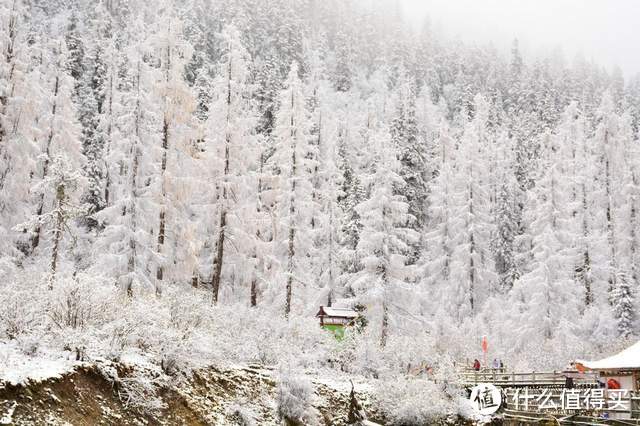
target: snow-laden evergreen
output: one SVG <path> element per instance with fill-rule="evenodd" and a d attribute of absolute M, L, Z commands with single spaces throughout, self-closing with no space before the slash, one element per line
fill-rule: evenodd
<path fill-rule="evenodd" d="M 148 306 L 190 302 L 189 314 L 239 309 L 256 345 L 270 336 L 256 324 L 268 316 L 281 325 L 313 316 L 321 304 L 348 303 L 361 308 L 368 323 L 361 335 L 351 336 L 337 352 L 370 374 L 429 359 L 477 357 L 479 335 L 488 335 L 499 358 L 528 362 L 525 349 L 541 345 L 549 352 L 548 365 L 569 359 L 569 350 L 587 352 L 639 335 L 640 233 L 640 76 L 627 78 L 580 58 L 568 62 L 555 55 L 525 56 L 515 40 L 510 51 L 452 41 L 426 23 L 417 30 L 403 20 L 394 1 L 325 0 L 103 1 L 11 0 L 0 2 L 0 284 L 8 302 L 0 308 L 0 339 L 49 334 L 47 319 L 32 320 L 50 286 L 55 298 L 70 286 L 96 286 L 115 312 L 103 317 L 107 329 L 86 339 L 116 339 L 118 315 L 131 323 Z M 142 346 L 162 352 L 169 346 L 160 338 Z M 256 348 L 256 358 L 272 359 L 273 354 Z M 9 302 L 25 298 L 24 310 Z"/>

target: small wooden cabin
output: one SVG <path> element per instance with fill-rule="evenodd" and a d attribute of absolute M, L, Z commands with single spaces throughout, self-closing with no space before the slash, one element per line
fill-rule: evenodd
<path fill-rule="evenodd" d="M 333 332 L 336 337 L 341 338 L 344 336 L 344 328 L 353 325 L 359 316 L 358 312 L 350 308 L 334 307 L 328 307 L 320 306 L 319 312 L 315 316 L 320 319 L 320 326 L 324 329 Z"/>

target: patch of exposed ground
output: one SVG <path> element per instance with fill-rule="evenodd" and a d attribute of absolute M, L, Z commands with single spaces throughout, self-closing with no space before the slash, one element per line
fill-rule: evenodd
<path fill-rule="evenodd" d="M 137 371 L 133 368 L 108 363 L 103 365 L 83 366 L 61 377 L 22 385 L 0 384 L 0 424 L 31 425 L 199 425 L 246 425 L 248 420 L 258 425 L 279 425 L 276 415 L 276 383 L 271 370 L 255 366 L 231 368 L 208 368 L 195 371 L 188 376 L 167 377 L 152 371 Z M 324 424 L 337 426 L 346 425 L 350 385 L 346 380 L 344 382 L 314 381 L 315 395 L 314 404 L 320 413 Z M 362 394 L 362 402 L 365 410 L 374 414 L 367 396 Z"/>

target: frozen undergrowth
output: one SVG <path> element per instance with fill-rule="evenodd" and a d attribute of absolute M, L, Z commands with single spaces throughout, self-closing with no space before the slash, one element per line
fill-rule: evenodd
<path fill-rule="evenodd" d="M 391 421 L 400 424 L 459 412 L 458 390 L 440 384 L 454 381 L 455 362 L 466 355 L 464 337 L 447 329 L 429 333 L 419 329 L 404 331 L 404 335 L 391 335 L 385 348 L 381 348 L 375 327 L 368 327 L 361 333 L 351 332 L 340 342 L 319 328 L 315 317 L 292 315 L 287 321 L 276 310 L 248 308 L 239 304 L 213 306 L 209 293 L 194 289 L 167 290 L 161 297 L 144 293 L 130 299 L 103 280 L 81 275 L 77 280 L 57 281 L 52 291 L 32 284 L 28 292 L 22 283 L 7 284 L 0 298 L 0 381 L 14 384 L 60 376 L 82 363 L 102 366 L 105 376 L 114 375 L 122 386 L 121 397 L 126 404 L 141 410 L 156 411 L 164 407 L 154 391 L 159 387 L 172 383 L 171 378 L 207 366 L 244 367 L 255 364 L 278 374 L 273 379 L 280 384 L 281 416 L 309 420 L 301 416 L 311 407 L 313 389 L 323 385 L 345 393 L 350 387 L 350 379 L 354 380 L 357 392 L 368 394 Z M 135 374 L 117 378 L 113 365 L 131 365 Z M 548 363 L 560 357 L 550 352 Z M 432 370 L 427 380 L 424 374 L 428 366 Z M 250 420 L 250 414 L 237 413 Z M 433 403 L 421 404 L 426 398 Z"/>

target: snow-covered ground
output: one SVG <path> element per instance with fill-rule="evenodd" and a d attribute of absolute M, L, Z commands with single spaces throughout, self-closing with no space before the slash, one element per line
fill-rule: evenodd
<path fill-rule="evenodd" d="M 27 383 L 32 380 L 38 382 L 51 378 L 60 377 L 64 374 L 70 372 L 81 363 L 72 359 L 72 355 L 68 352 L 53 351 L 39 352 L 31 356 L 25 354 L 15 341 L 4 341 L 0 340 L 0 384 L 7 383 L 14 385 Z"/>

